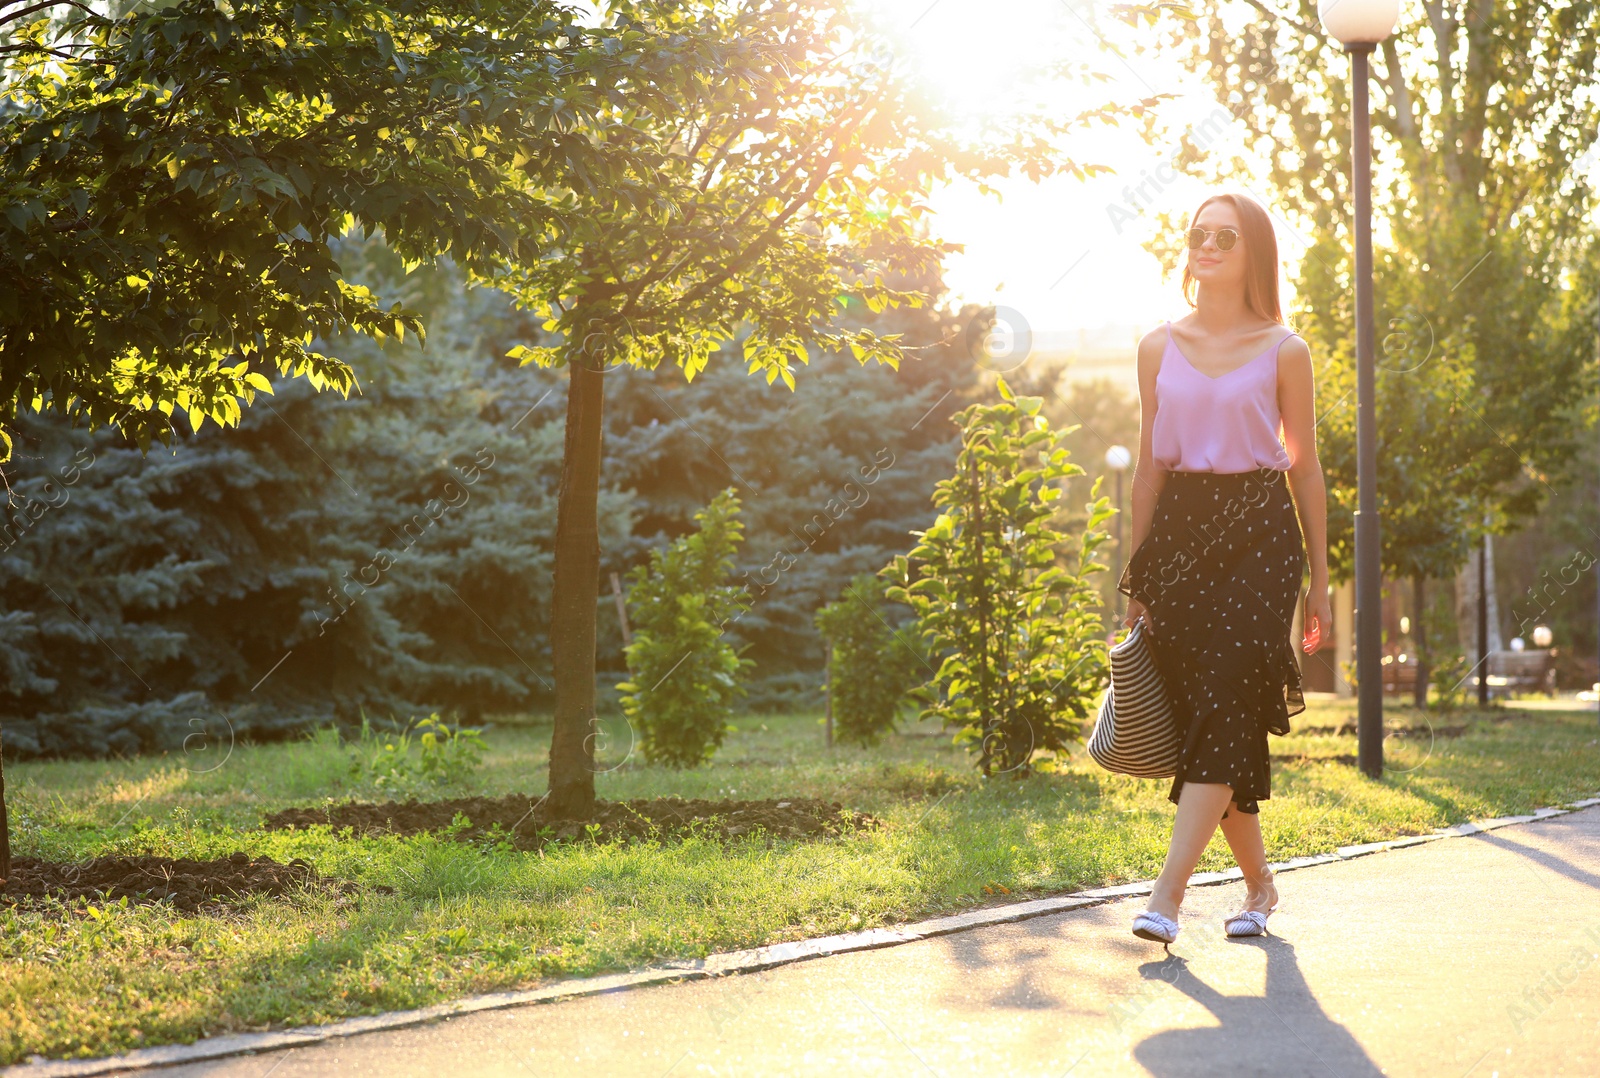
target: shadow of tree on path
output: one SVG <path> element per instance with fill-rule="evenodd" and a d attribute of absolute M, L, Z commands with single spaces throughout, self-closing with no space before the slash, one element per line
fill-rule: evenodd
<path fill-rule="evenodd" d="M 1539 865 L 1590 889 L 1600 890 L 1600 877 L 1575 865 L 1569 860 L 1547 850 L 1496 832 L 1472 834 L 1469 838 L 1524 857 Z M 1573 839 L 1573 845 L 1581 850 L 1586 844 L 1582 836 Z"/>

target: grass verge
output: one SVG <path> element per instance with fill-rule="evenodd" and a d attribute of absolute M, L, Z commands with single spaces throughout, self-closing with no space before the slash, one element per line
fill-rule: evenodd
<path fill-rule="evenodd" d="M 294 744 L 237 746 L 222 767 L 191 771 L 183 758 L 17 764 L 7 769 L 16 853 L 66 860 L 110 853 L 213 857 L 239 850 L 283 860 L 304 856 L 323 874 L 394 887 L 395 893 L 250 900 L 223 916 L 186 914 L 168 906 L 80 905 L 62 910 L 0 910 L 0 1064 L 42 1056 L 96 1055 L 223 1032 L 323 1021 L 724 950 L 917 919 L 938 913 L 1155 876 L 1172 818 L 1166 783 L 1110 776 L 1078 753 L 1055 774 L 985 782 L 935 728 L 911 725 L 875 750 L 824 749 L 815 716 L 746 717 L 711 765 L 679 773 L 629 761 L 597 777 L 602 798 L 817 796 L 877 815 L 886 826 L 826 842 L 758 841 L 551 847 L 536 853 L 482 849 L 434 836 L 348 838 L 327 831 L 262 832 L 257 825 L 266 811 L 375 792 L 352 784 L 345 750 L 327 735 Z M 1355 754 L 1355 738 L 1336 731 L 1354 719 L 1353 703 L 1313 703 L 1289 738 L 1274 738 L 1274 795 L 1261 817 L 1274 860 L 1426 831 L 1465 820 L 1518 813 L 1595 793 L 1598 729 L 1594 713 L 1506 708 L 1431 716 L 1390 704 L 1386 776 L 1370 781 L 1339 759 Z M 439 795 L 542 791 L 549 726 L 492 729 L 489 758 L 474 780 Z M 1231 863 L 1219 835 L 1200 868 L 1220 869 Z"/>

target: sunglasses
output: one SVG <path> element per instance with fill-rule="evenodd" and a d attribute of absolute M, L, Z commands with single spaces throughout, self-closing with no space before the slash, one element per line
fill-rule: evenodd
<path fill-rule="evenodd" d="M 1209 236 L 1215 235 L 1217 249 L 1225 252 L 1231 250 L 1236 244 L 1239 238 L 1239 232 L 1230 228 L 1223 228 L 1212 232 L 1195 226 L 1187 232 L 1187 245 L 1190 250 L 1201 249 Z"/>

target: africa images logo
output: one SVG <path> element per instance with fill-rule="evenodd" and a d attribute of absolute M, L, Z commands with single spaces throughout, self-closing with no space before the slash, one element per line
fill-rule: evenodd
<path fill-rule="evenodd" d="M 983 309 L 968 322 L 965 333 L 965 341 L 969 357 L 983 369 L 999 374 L 1009 373 L 1021 367 L 1032 353 L 1033 337 L 1030 325 L 1020 312 L 1005 306 L 994 306 Z"/>

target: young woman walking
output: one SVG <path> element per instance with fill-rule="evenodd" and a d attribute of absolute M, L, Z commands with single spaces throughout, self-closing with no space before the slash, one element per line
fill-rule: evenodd
<path fill-rule="evenodd" d="M 1138 347 L 1142 434 L 1132 490 L 1132 554 L 1119 586 L 1130 598 L 1126 626 L 1143 619 L 1184 739 L 1169 798 L 1178 805 L 1169 851 L 1146 910 L 1134 919 L 1134 935 L 1168 944 L 1176 938 L 1178 913 L 1188 881 L 1219 824 L 1247 883 L 1246 903 L 1223 923 L 1229 936 L 1260 935 L 1278 900 L 1259 825 L 1259 803 L 1270 796 L 1269 734 L 1288 734 L 1290 716 L 1304 710 L 1299 667 L 1291 646 L 1292 619 L 1309 553 L 1302 649 L 1315 653 L 1331 628 L 1326 551 L 1326 487 L 1316 452 L 1312 362 L 1306 342 L 1282 325 L 1278 286 L 1278 253 L 1272 222 L 1260 204 L 1245 195 L 1222 194 L 1202 202 L 1188 231 L 1183 293 L 1194 311 L 1147 334 Z"/>

